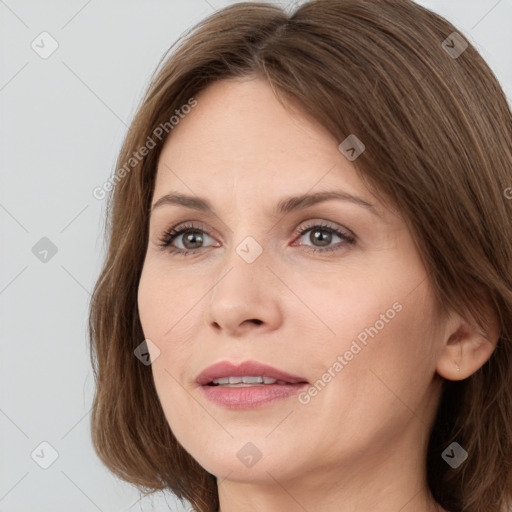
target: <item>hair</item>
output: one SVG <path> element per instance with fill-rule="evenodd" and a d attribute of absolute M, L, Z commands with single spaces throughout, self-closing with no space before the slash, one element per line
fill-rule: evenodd
<path fill-rule="evenodd" d="M 365 186 L 391 208 L 399 211 L 407 223 L 426 268 L 440 309 L 473 317 L 485 334 L 489 324 L 489 310 L 499 321 L 499 341 L 488 362 L 464 381 L 443 380 L 438 409 L 430 434 L 426 462 L 428 487 L 437 503 L 453 512 L 495 512 L 508 505 L 512 497 L 512 232 L 512 201 L 506 192 L 512 184 L 512 113 L 496 77 L 471 42 L 459 56 L 449 54 L 444 41 L 457 30 L 449 21 L 409 0 L 315 0 L 300 5 L 292 14 L 269 3 L 241 2 L 217 11 L 183 34 L 160 60 L 127 133 L 117 161 L 116 182 L 109 195 L 105 231 L 107 249 L 101 273 L 95 285 L 89 311 L 90 353 L 96 385 L 91 420 L 91 436 L 96 453 L 113 474 L 149 493 L 167 489 L 200 512 L 215 512 L 219 504 L 216 477 L 205 470 L 178 442 L 168 425 L 155 389 L 151 368 L 134 357 L 134 351 L 144 338 L 138 312 L 137 293 L 148 241 L 149 215 L 159 154 L 173 127 L 167 121 L 205 87 L 218 80 L 266 79 L 283 105 L 293 98 L 340 142 L 353 133 L 367 148 L 352 164 Z M 441 453 L 455 440 L 468 452 L 468 459 L 455 469 L 442 460 Z"/>

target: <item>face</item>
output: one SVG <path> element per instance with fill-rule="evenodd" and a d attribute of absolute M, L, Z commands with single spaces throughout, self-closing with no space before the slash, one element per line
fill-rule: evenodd
<path fill-rule="evenodd" d="M 365 189 L 352 164 L 338 148 L 340 142 L 295 105 L 293 111 L 283 108 L 264 79 L 216 82 L 197 96 L 198 105 L 172 130 L 159 159 L 149 227 L 149 241 L 138 292 L 140 320 L 149 345 L 155 386 L 170 427 L 183 447 L 210 473 L 234 481 L 273 482 L 271 475 L 279 475 L 281 482 L 309 473 L 311 478 L 333 471 L 354 471 L 394 455 L 417 452 L 426 436 L 425 424 L 434 412 L 439 391 L 434 378 L 439 345 L 433 293 L 415 245 L 403 219 L 387 210 Z M 300 378 L 305 384 L 255 384 L 235 387 L 198 385 L 196 378 L 209 366 L 224 361 L 236 364 L 254 360 Z M 333 191 L 345 196 L 319 201 L 286 202 L 295 208 L 277 209 L 284 199 Z M 171 193 L 208 201 L 212 211 L 163 199 Z M 253 369 L 253 376 L 265 375 L 263 369 Z"/>

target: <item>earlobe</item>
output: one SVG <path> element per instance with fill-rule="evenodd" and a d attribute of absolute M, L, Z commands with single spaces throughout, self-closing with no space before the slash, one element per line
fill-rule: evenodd
<path fill-rule="evenodd" d="M 493 321 L 488 337 L 475 323 L 471 324 L 460 316 L 457 316 L 456 322 L 450 324 L 455 326 L 444 341 L 444 345 L 441 349 L 438 359 L 436 369 L 438 374 L 446 379 L 456 381 L 465 379 L 469 377 L 477 371 L 488 361 L 496 347 L 497 342 L 499 335 L 499 330 L 497 318 L 493 317 Z"/>

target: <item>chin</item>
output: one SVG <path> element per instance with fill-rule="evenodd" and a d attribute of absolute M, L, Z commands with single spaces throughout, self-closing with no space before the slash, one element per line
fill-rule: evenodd
<path fill-rule="evenodd" d="M 195 444 L 192 450 L 187 450 L 204 469 L 217 477 L 220 481 L 227 477 L 230 481 L 243 482 L 275 484 L 274 478 L 291 478 L 295 472 L 290 463 L 294 466 L 301 466 L 300 462 L 290 454 L 285 453 L 285 450 L 278 450 L 278 446 L 263 438 L 266 434 L 262 436 L 258 435 L 253 437 L 254 441 L 250 441 L 251 437 L 247 437 L 230 439 L 225 442 L 217 442 L 210 437 L 206 443 Z"/>

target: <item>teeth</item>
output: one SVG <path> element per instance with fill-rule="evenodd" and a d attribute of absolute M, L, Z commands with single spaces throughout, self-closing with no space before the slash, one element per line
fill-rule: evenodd
<path fill-rule="evenodd" d="M 252 384 L 263 383 L 263 377 L 257 377 L 245 376 L 247 377 L 242 377 L 241 381 L 244 383 L 248 384 Z M 237 377 L 230 377 L 230 384 L 235 384 L 239 382 L 239 378 Z"/>
<path fill-rule="evenodd" d="M 244 385 L 265 384 L 272 384 L 276 383 L 281 384 L 286 384 L 286 382 L 277 380 L 272 378 L 259 376 L 233 376 L 229 377 L 217 378 L 212 381 L 214 385 L 232 385 L 237 386 L 244 387 Z"/>

